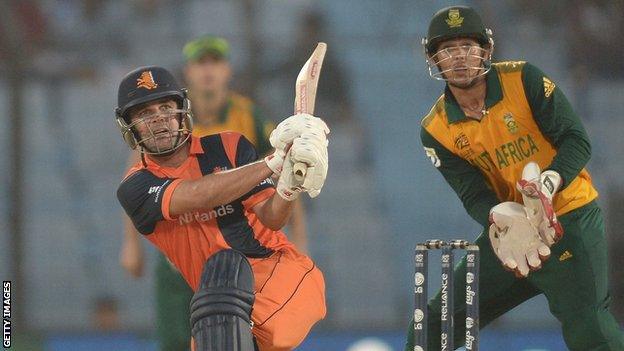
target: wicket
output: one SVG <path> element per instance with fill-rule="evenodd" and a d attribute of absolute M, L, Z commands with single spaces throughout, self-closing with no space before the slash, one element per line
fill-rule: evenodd
<path fill-rule="evenodd" d="M 414 351 L 427 351 L 428 293 L 428 250 L 437 249 L 441 250 L 441 330 L 441 351 L 454 350 L 454 304 L 453 281 L 454 257 L 453 250 L 459 249 L 466 250 L 467 265 L 466 270 L 466 323 L 465 342 L 466 350 L 478 351 L 479 332 L 479 249 L 477 245 L 464 240 L 453 240 L 449 242 L 438 240 L 428 240 L 417 245 L 415 251 L 415 262 L 414 291 L 415 295 L 414 320 Z"/>

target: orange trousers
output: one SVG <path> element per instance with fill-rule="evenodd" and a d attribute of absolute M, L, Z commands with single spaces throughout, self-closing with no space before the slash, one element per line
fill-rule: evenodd
<path fill-rule="evenodd" d="M 281 351 L 292 350 L 302 342 L 314 324 L 325 317 L 326 312 L 324 279 L 322 273 L 311 259 L 293 249 L 285 249 L 275 253 L 270 257 L 262 259 L 250 259 L 255 279 L 255 301 L 252 312 L 253 332 L 261 351 Z"/>
<path fill-rule="evenodd" d="M 254 287 L 255 297 L 251 318 L 253 323 L 252 332 L 256 339 L 260 351 L 285 351 L 292 350 L 302 342 L 314 324 L 325 317 L 326 312 L 325 297 L 325 285 L 322 273 L 310 258 L 291 248 L 287 248 L 276 252 L 268 258 L 249 259 L 254 275 L 255 283 Z M 192 350 L 196 349 L 192 340 Z"/>

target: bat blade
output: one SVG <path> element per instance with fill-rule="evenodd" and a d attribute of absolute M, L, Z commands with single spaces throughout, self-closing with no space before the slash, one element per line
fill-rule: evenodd
<path fill-rule="evenodd" d="M 300 113 L 304 113 L 313 114 L 315 105 L 315 100 L 318 83 L 322 66 L 327 48 L 327 44 L 320 42 L 300 71 L 296 80 L 294 110 L 295 114 Z"/>
<path fill-rule="evenodd" d="M 326 42 L 319 42 L 317 46 L 298 74 L 295 86 L 294 114 L 304 113 L 314 114 L 315 101 L 318 83 L 322 66 L 327 48 Z M 307 169 L 307 164 L 299 162 L 293 165 L 294 178 L 299 182 L 303 182 Z"/>

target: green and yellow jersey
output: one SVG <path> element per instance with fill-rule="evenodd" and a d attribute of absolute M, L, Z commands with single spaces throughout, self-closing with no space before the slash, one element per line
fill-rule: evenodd
<path fill-rule="evenodd" d="M 561 215 L 591 202 L 598 194 L 592 184 L 591 177 L 584 167 L 590 157 L 591 147 L 588 137 L 580 120 L 559 88 L 535 66 L 524 62 L 496 62 L 486 76 L 487 88 L 485 104 L 487 112 L 480 121 L 466 117 L 448 87 L 421 123 L 421 139 L 428 157 L 458 195 L 469 214 L 482 225 L 487 225 L 489 209 L 503 201 L 522 202 L 522 196 L 516 188 L 516 182 L 521 176 L 524 166 L 530 161 L 537 162 L 542 170 L 551 169 L 558 172 L 562 178 L 562 187 L 553 200 L 557 215 Z"/>
<path fill-rule="evenodd" d="M 193 132 L 194 136 L 202 137 L 208 135 L 217 134 L 224 131 L 235 131 L 244 135 L 256 148 L 260 156 L 266 154 L 271 148 L 269 141 L 270 132 L 274 129 L 274 124 L 264 119 L 255 104 L 249 99 L 243 96 L 231 92 L 225 105 L 219 114 L 217 122 L 208 126 L 197 123 L 194 125 Z"/>

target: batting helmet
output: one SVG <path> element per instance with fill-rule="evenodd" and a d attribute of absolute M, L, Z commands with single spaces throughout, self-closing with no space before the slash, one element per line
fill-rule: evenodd
<path fill-rule="evenodd" d="M 189 100 L 185 89 L 181 88 L 171 73 L 162 67 L 154 66 L 147 66 L 138 68 L 128 73 L 121 81 L 118 91 L 118 105 L 115 110 L 117 124 L 126 143 L 134 150 L 139 144 L 143 152 L 158 155 L 165 155 L 171 153 L 186 142 L 191 135 L 193 123 Z M 164 98 L 170 98 L 176 101 L 179 109 L 174 111 L 179 118 L 179 130 L 168 131 L 176 136 L 171 146 L 163 149 L 151 150 L 144 142 L 155 138 L 154 134 L 147 136 L 140 136 L 134 127 L 144 121 L 140 118 L 134 121 L 130 121 L 129 112 L 134 108 L 144 104 L 158 100 Z"/>

